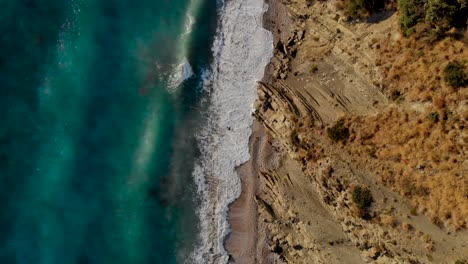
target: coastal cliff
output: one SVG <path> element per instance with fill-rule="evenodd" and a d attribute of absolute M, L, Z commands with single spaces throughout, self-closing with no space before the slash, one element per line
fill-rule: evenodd
<path fill-rule="evenodd" d="M 466 31 L 455 29 L 436 40 L 425 40 L 423 32 L 407 36 L 401 31 L 401 12 L 393 5 L 363 17 L 351 18 L 343 6 L 347 1 L 279 1 L 271 0 L 263 25 L 274 34 L 274 57 L 266 68 L 263 80 L 259 82 L 254 114 L 257 120 L 250 141 L 251 160 L 238 170 L 243 182 L 243 193 L 238 201 L 231 206 L 231 212 L 253 211 L 245 225 L 252 228 L 243 233 L 244 237 L 253 232 L 248 248 L 238 247 L 243 216 L 234 221 L 233 236 L 226 243 L 232 262 L 239 263 L 454 263 L 468 259 L 468 233 L 466 229 L 468 216 L 468 168 L 466 147 L 468 139 L 465 126 L 468 120 L 468 93 L 464 84 L 453 86 L 447 80 L 447 65 L 468 60 Z"/>

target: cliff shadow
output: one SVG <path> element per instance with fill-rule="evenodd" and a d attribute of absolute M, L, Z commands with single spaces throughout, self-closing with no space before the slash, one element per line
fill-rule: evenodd
<path fill-rule="evenodd" d="M 397 11 L 395 10 L 382 10 L 371 15 L 367 20 L 368 23 L 378 23 L 387 19 L 391 17 Z"/>

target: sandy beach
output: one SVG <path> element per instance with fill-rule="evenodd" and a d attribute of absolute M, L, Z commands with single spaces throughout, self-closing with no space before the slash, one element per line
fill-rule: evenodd
<path fill-rule="evenodd" d="M 265 224 L 259 221 L 257 208 L 257 204 L 255 198 L 260 189 L 260 171 L 268 169 L 274 163 L 278 161 L 274 151 L 268 141 L 269 139 L 264 128 L 256 121 L 254 121 L 249 146 L 251 155 L 251 159 L 239 167 L 237 171 L 241 179 L 242 185 L 242 194 L 230 207 L 229 222 L 231 226 L 231 233 L 226 241 L 225 246 L 231 257 L 230 261 L 234 263 L 273 263 L 274 257 L 270 252 L 267 246 Z"/>

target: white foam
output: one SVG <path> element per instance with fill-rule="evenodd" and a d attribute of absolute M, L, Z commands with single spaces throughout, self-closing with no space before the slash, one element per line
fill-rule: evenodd
<path fill-rule="evenodd" d="M 193 76 L 193 70 L 187 58 L 188 55 L 189 45 L 191 38 L 191 32 L 193 31 L 194 19 L 193 14 L 199 11 L 201 0 L 191 0 L 190 4 L 186 12 L 185 31 L 181 34 L 177 55 L 178 53 L 178 63 L 174 65 L 173 70 L 169 77 L 168 82 L 168 88 L 170 92 L 174 93 L 179 91 L 178 87 L 182 84 L 183 81 L 188 79 Z"/>
<path fill-rule="evenodd" d="M 267 7 L 262 0 L 229 0 L 223 6 L 216 40 L 213 47 L 214 59 L 212 74 L 208 83 L 210 87 L 210 104 L 207 117 L 209 123 L 198 135 L 202 156 L 199 162 L 195 165 L 194 176 L 198 191 L 202 199 L 198 214 L 200 218 L 200 240 L 189 263 L 227 263 L 228 255 L 223 245 L 225 237 L 229 232 L 229 225 L 227 221 L 228 205 L 234 201 L 240 194 L 240 180 L 234 169 L 249 159 L 248 143 L 251 130 L 253 104 L 257 96 L 256 82 L 262 78 L 265 68 L 273 53 L 273 38 L 271 33 L 262 28 L 263 15 Z"/>
<path fill-rule="evenodd" d="M 192 8 L 189 8 L 188 11 L 187 15 L 187 19 L 185 27 L 185 31 L 182 35 L 182 38 L 184 38 L 189 35 L 192 31 L 193 26 L 194 22 L 194 18 L 193 17 L 190 13 Z M 193 6 L 193 0 L 191 3 L 191 6 Z"/>
<path fill-rule="evenodd" d="M 183 81 L 188 79 L 194 75 L 193 70 L 187 58 L 184 58 L 181 63 L 174 67 L 175 70 L 172 73 L 169 77 L 168 84 L 168 88 L 172 91 L 176 90 Z"/>

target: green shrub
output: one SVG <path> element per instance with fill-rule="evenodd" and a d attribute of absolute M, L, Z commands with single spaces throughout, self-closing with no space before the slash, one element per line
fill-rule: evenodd
<path fill-rule="evenodd" d="M 349 135 L 349 130 L 346 126 L 345 128 L 343 121 L 339 121 L 332 127 L 327 129 L 327 133 L 330 139 L 331 139 L 335 142 L 341 141 L 345 141 L 348 139 Z"/>
<path fill-rule="evenodd" d="M 439 121 L 439 116 L 438 112 L 432 112 L 428 114 L 428 118 L 431 122 L 436 123 Z"/>
<path fill-rule="evenodd" d="M 393 100 L 398 104 L 402 102 L 403 100 L 404 102 L 404 96 L 400 91 L 396 90 L 395 90 L 391 92 L 390 97 Z"/>
<path fill-rule="evenodd" d="M 358 208 L 362 210 L 367 208 L 372 204 L 373 200 L 372 194 L 368 188 L 358 186 L 353 189 L 352 194 L 352 201 L 356 204 Z"/>
<path fill-rule="evenodd" d="M 401 29 L 405 36 L 409 36 L 413 32 L 413 28 L 417 23 L 423 19 L 424 15 L 424 3 L 420 0 L 399 0 L 398 2 L 400 15 L 399 20 L 399 24 Z"/>
<path fill-rule="evenodd" d="M 460 63 L 456 62 L 450 62 L 445 68 L 445 79 L 448 84 L 453 87 L 464 87 L 468 85 L 468 74 L 465 72 L 464 67 L 465 66 Z"/>
<path fill-rule="evenodd" d="M 443 28 L 449 28 L 453 23 L 454 16 L 458 9 L 455 3 L 449 3 L 453 1 L 441 0 L 429 0 L 426 5 L 425 20 L 429 23 L 436 25 Z"/>
<path fill-rule="evenodd" d="M 426 9 L 425 20 L 433 26 L 446 30 L 452 27 L 466 27 L 467 19 L 466 21 L 466 16 L 468 9 L 466 1 L 454 0 L 427 0 Z"/>
<path fill-rule="evenodd" d="M 468 10 L 468 7 L 464 1 L 456 0 L 398 0 L 399 11 L 400 13 L 399 21 L 400 27 L 405 36 L 411 35 L 419 22 L 425 22 L 425 25 L 421 28 L 430 29 L 427 31 L 423 31 L 431 36 L 431 38 L 439 39 L 445 35 L 447 30 L 453 27 L 462 28 L 467 26 L 466 14 Z"/>

